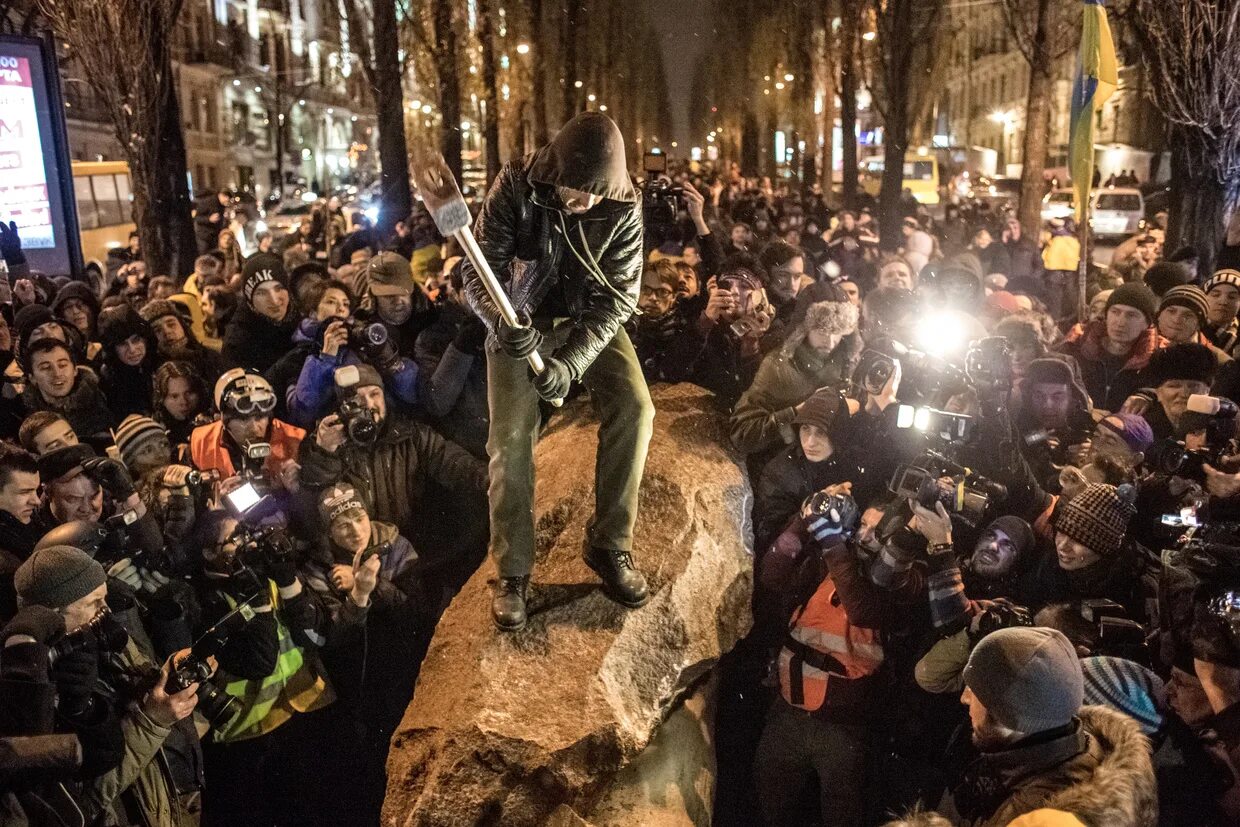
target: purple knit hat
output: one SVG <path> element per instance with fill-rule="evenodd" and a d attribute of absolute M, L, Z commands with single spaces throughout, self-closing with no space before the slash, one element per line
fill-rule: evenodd
<path fill-rule="evenodd" d="M 1154 438 L 1151 427 L 1145 419 L 1139 415 L 1121 412 L 1110 415 L 1101 420 L 1100 424 L 1116 434 L 1134 451 L 1144 452 L 1153 444 Z M 1108 420 L 1119 420 L 1122 426 L 1115 423 Z"/>

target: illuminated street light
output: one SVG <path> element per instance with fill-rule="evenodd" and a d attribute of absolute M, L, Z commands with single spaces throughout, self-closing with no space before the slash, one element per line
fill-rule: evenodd
<path fill-rule="evenodd" d="M 778 90 L 783 90 L 785 87 L 785 83 L 781 81 L 775 83 L 775 88 Z"/>
<path fill-rule="evenodd" d="M 528 43 L 521 43 L 517 45 L 516 50 L 518 54 L 525 55 L 529 53 L 530 47 Z"/>
<path fill-rule="evenodd" d="M 238 87 L 242 84 L 241 83 L 240 79 L 234 79 L 232 82 L 234 86 L 234 87 Z"/>
<path fill-rule="evenodd" d="M 574 82 L 574 87 L 579 89 L 583 87 L 583 82 L 584 81 L 578 80 Z"/>
<path fill-rule="evenodd" d="M 415 99 L 410 104 L 411 108 L 416 109 L 420 109 L 422 106 L 422 101 Z"/>
<path fill-rule="evenodd" d="M 425 104 L 421 107 L 421 111 L 425 114 L 430 114 L 432 111 L 432 106 L 429 104 Z"/>
<path fill-rule="evenodd" d="M 784 75 L 784 81 L 792 82 L 795 78 L 794 74 L 788 73 Z"/>
<path fill-rule="evenodd" d="M 1014 119 L 1014 112 L 1003 110 L 997 110 L 991 113 L 990 118 L 995 123 L 1010 127 L 1013 123 Z"/>
<path fill-rule="evenodd" d="M 594 93 L 590 93 L 587 97 L 589 102 L 594 102 L 598 99 Z"/>
<path fill-rule="evenodd" d="M 862 39 L 868 42 L 876 39 L 877 33 L 874 31 L 867 31 L 862 35 Z"/>
<path fill-rule="evenodd" d="M 599 107 L 599 111 L 601 112 L 605 112 L 609 109 L 608 108 L 605 104 L 601 104 Z"/>

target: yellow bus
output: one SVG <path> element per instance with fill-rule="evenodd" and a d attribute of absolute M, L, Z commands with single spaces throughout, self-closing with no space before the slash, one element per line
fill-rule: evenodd
<path fill-rule="evenodd" d="M 123 161 L 109 161 L 91 162 L 73 161 L 72 166 L 73 183 L 79 221 L 80 237 L 84 264 L 88 267 L 96 262 L 101 274 L 106 272 L 105 266 L 108 252 L 112 248 L 124 246 L 128 243 L 129 233 L 136 228 L 132 220 L 132 194 L 128 164 Z"/>
<path fill-rule="evenodd" d="M 933 153 L 923 154 L 912 152 L 905 155 L 903 167 L 903 187 L 909 189 L 919 203 L 927 205 L 936 205 L 940 203 L 940 185 L 939 162 Z M 871 195 L 877 197 L 880 190 L 885 164 L 883 157 L 877 156 L 865 160 L 863 164 L 863 179 L 862 188 Z"/>

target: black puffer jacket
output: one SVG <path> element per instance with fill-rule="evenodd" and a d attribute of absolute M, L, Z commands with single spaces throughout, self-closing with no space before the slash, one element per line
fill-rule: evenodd
<path fill-rule="evenodd" d="M 489 193 L 473 230 L 489 264 L 506 288 L 518 313 L 569 316 L 575 323 L 571 335 L 556 355 L 567 364 L 575 379 L 581 377 L 635 309 L 640 283 L 643 226 L 641 206 L 625 168 L 623 139 L 616 125 L 600 113 L 584 112 L 568 123 L 549 146 L 504 166 Z M 492 331 L 500 315 L 471 263 L 466 261 L 462 270 L 468 301 Z M 554 188 L 558 185 L 596 194 L 606 199 L 583 215 L 571 215 L 562 210 Z"/>
<path fill-rule="evenodd" d="M 289 309 L 284 319 L 277 324 L 255 312 L 247 305 L 240 306 L 226 331 L 221 354 L 225 370 L 235 367 L 247 367 L 263 372 L 270 368 L 291 349 L 293 334 L 299 320 L 290 302 Z"/>
<path fill-rule="evenodd" d="M 423 498 L 428 485 L 433 482 L 458 493 L 484 492 L 487 486 L 487 466 L 422 423 L 385 419 L 377 444 L 364 448 L 347 442 L 333 454 L 322 450 L 311 436 L 300 445 L 301 483 L 310 490 L 317 491 L 341 481 L 347 481 L 369 505 L 374 519 L 395 524 L 405 536 L 416 536 L 419 522 L 435 516 L 425 512 Z"/>

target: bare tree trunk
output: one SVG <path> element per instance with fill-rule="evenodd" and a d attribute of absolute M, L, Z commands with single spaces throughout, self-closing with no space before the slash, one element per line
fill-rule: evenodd
<path fill-rule="evenodd" d="M 150 273 L 171 275 L 179 283 L 193 271 L 193 264 L 198 252 L 191 214 L 191 199 L 188 187 L 187 164 L 181 114 L 172 77 L 171 61 L 167 60 L 163 71 L 168 81 L 162 85 L 161 106 L 164 112 L 158 138 L 148 143 L 149 157 L 145 187 L 135 187 L 135 221 L 142 241 L 143 257 Z M 143 208 L 139 206 L 137 196 L 138 189 L 145 189 L 147 194 Z"/>
<path fill-rule="evenodd" d="M 562 25 L 561 36 L 561 48 L 564 64 L 564 83 L 562 91 L 562 124 L 566 123 L 576 115 L 578 110 L 579 91 L 575 84 L 578 79 L 577 54 L 577 44 L 579 13 L 579 0 L 568 0 Z"/>
<path fill-rule="evenodd" d="M 435 36 L 437 47 L 434 55 L 437 73 L 441 114 L 440 135 L 440 148 L 449 168 L 458 181 L 462 177 L 462 146 L 459 80 L 457 74 L 457 47 L 456 36 L 453 26 L 453 0 L 435 0 L 434 13 Z"/>
<path fill-rule="evenodd" d="M 500 166 L 499 125 L 497 82 L 491 15 L 491 0 L 478 0 L 477 8 L 478 16 L 478 35 L 481 45 L 483 69 L 483 92 L 484 114 L 483 132 L 486 158 L 486 175 L 488 183 L 498 176 Z"/>
<path fill-rule="evenodd" d="M 544 38 L 543 4 L 541 0 L 529 0 L 530 18 L 530 36 L 528 57 L 530 62 L 531 74 L 533 122 L 533 143 L 538 147 L 546 145 L 549 139 L 547 118 L 546 73 L 542 46 Z"/>
<path fill-rule="evenodd" d="M 1049 139 L 1051 99 L 1053 81 L 1050 73 L 1051 67 L 1048 63 L 1031 65 L 1026 113 L 1025 131 L 1022 149 L 1021 193 L 1018 210 L 1018 217 L 1025 232 L 1036 233 L 1041 224 L 1041 204 L 1045 186 L 1044 173 Z"/>
<path fill-rule="evenodd" d="M 857 205 L 858 151 L 856 139 L 857 117 L 856 99 L 857 95 L 856 55 L 859 7 L 857 3 L 846 3 L 842 10 L 841 25 L 840 69 L 841 89 L 842 175 L 842 198 L 845 209 L 855 209 Z"/>
<path fill-rule="evenodd" d="M 750 104 L 746 101 L 743 114 L 741 142 L 741 167 L 744 175 L 754 175 L 758 173 L 761 161 L 760 145 L 761 135 L 757 117 Z"/>
<path fill-rule="evenodd" d="M 838 44 L 834 42 L 832 34 L 833 8 L 834 2 L 823 3 L 824 19 L 823 83 L 824 91 L 822 121 L 823 144 L 821 149 L 820 178 L 824 195 L 830 203 L 833 187 L 833 174 L 834 156 L 833 135 L 836 112 L 835 105 Z"/>
<path fill-rule="evenodd" d="M 1208 274 L 1213 272 L 1215 259 L 1224 242 L 1226 230 L 1225 220 L 1237 204 L 1235 186 L 1229 189 L 1220 183 L 1216 169 L 1212 166 L 1202 133 L 1187 126 L 1172 123 L 1169 222 L 1165 246 L 1169 251 L 1186 244 L 1196 249 L 1199 259 L 1198 272 Z"/>
<path fill-rule="evenodd" d="M 399 56 L 399 42 L 395 0 L 373 0 L 373 78 L 378 130 L 378 147 L 380 158 L 381 206 L 377 228 L 379 237 L 384 238 L 393 232 L 396 222 L 405 219 L 412 212 L 412 197 L 410 192 L 403 104 L 402 73 Z"/>

